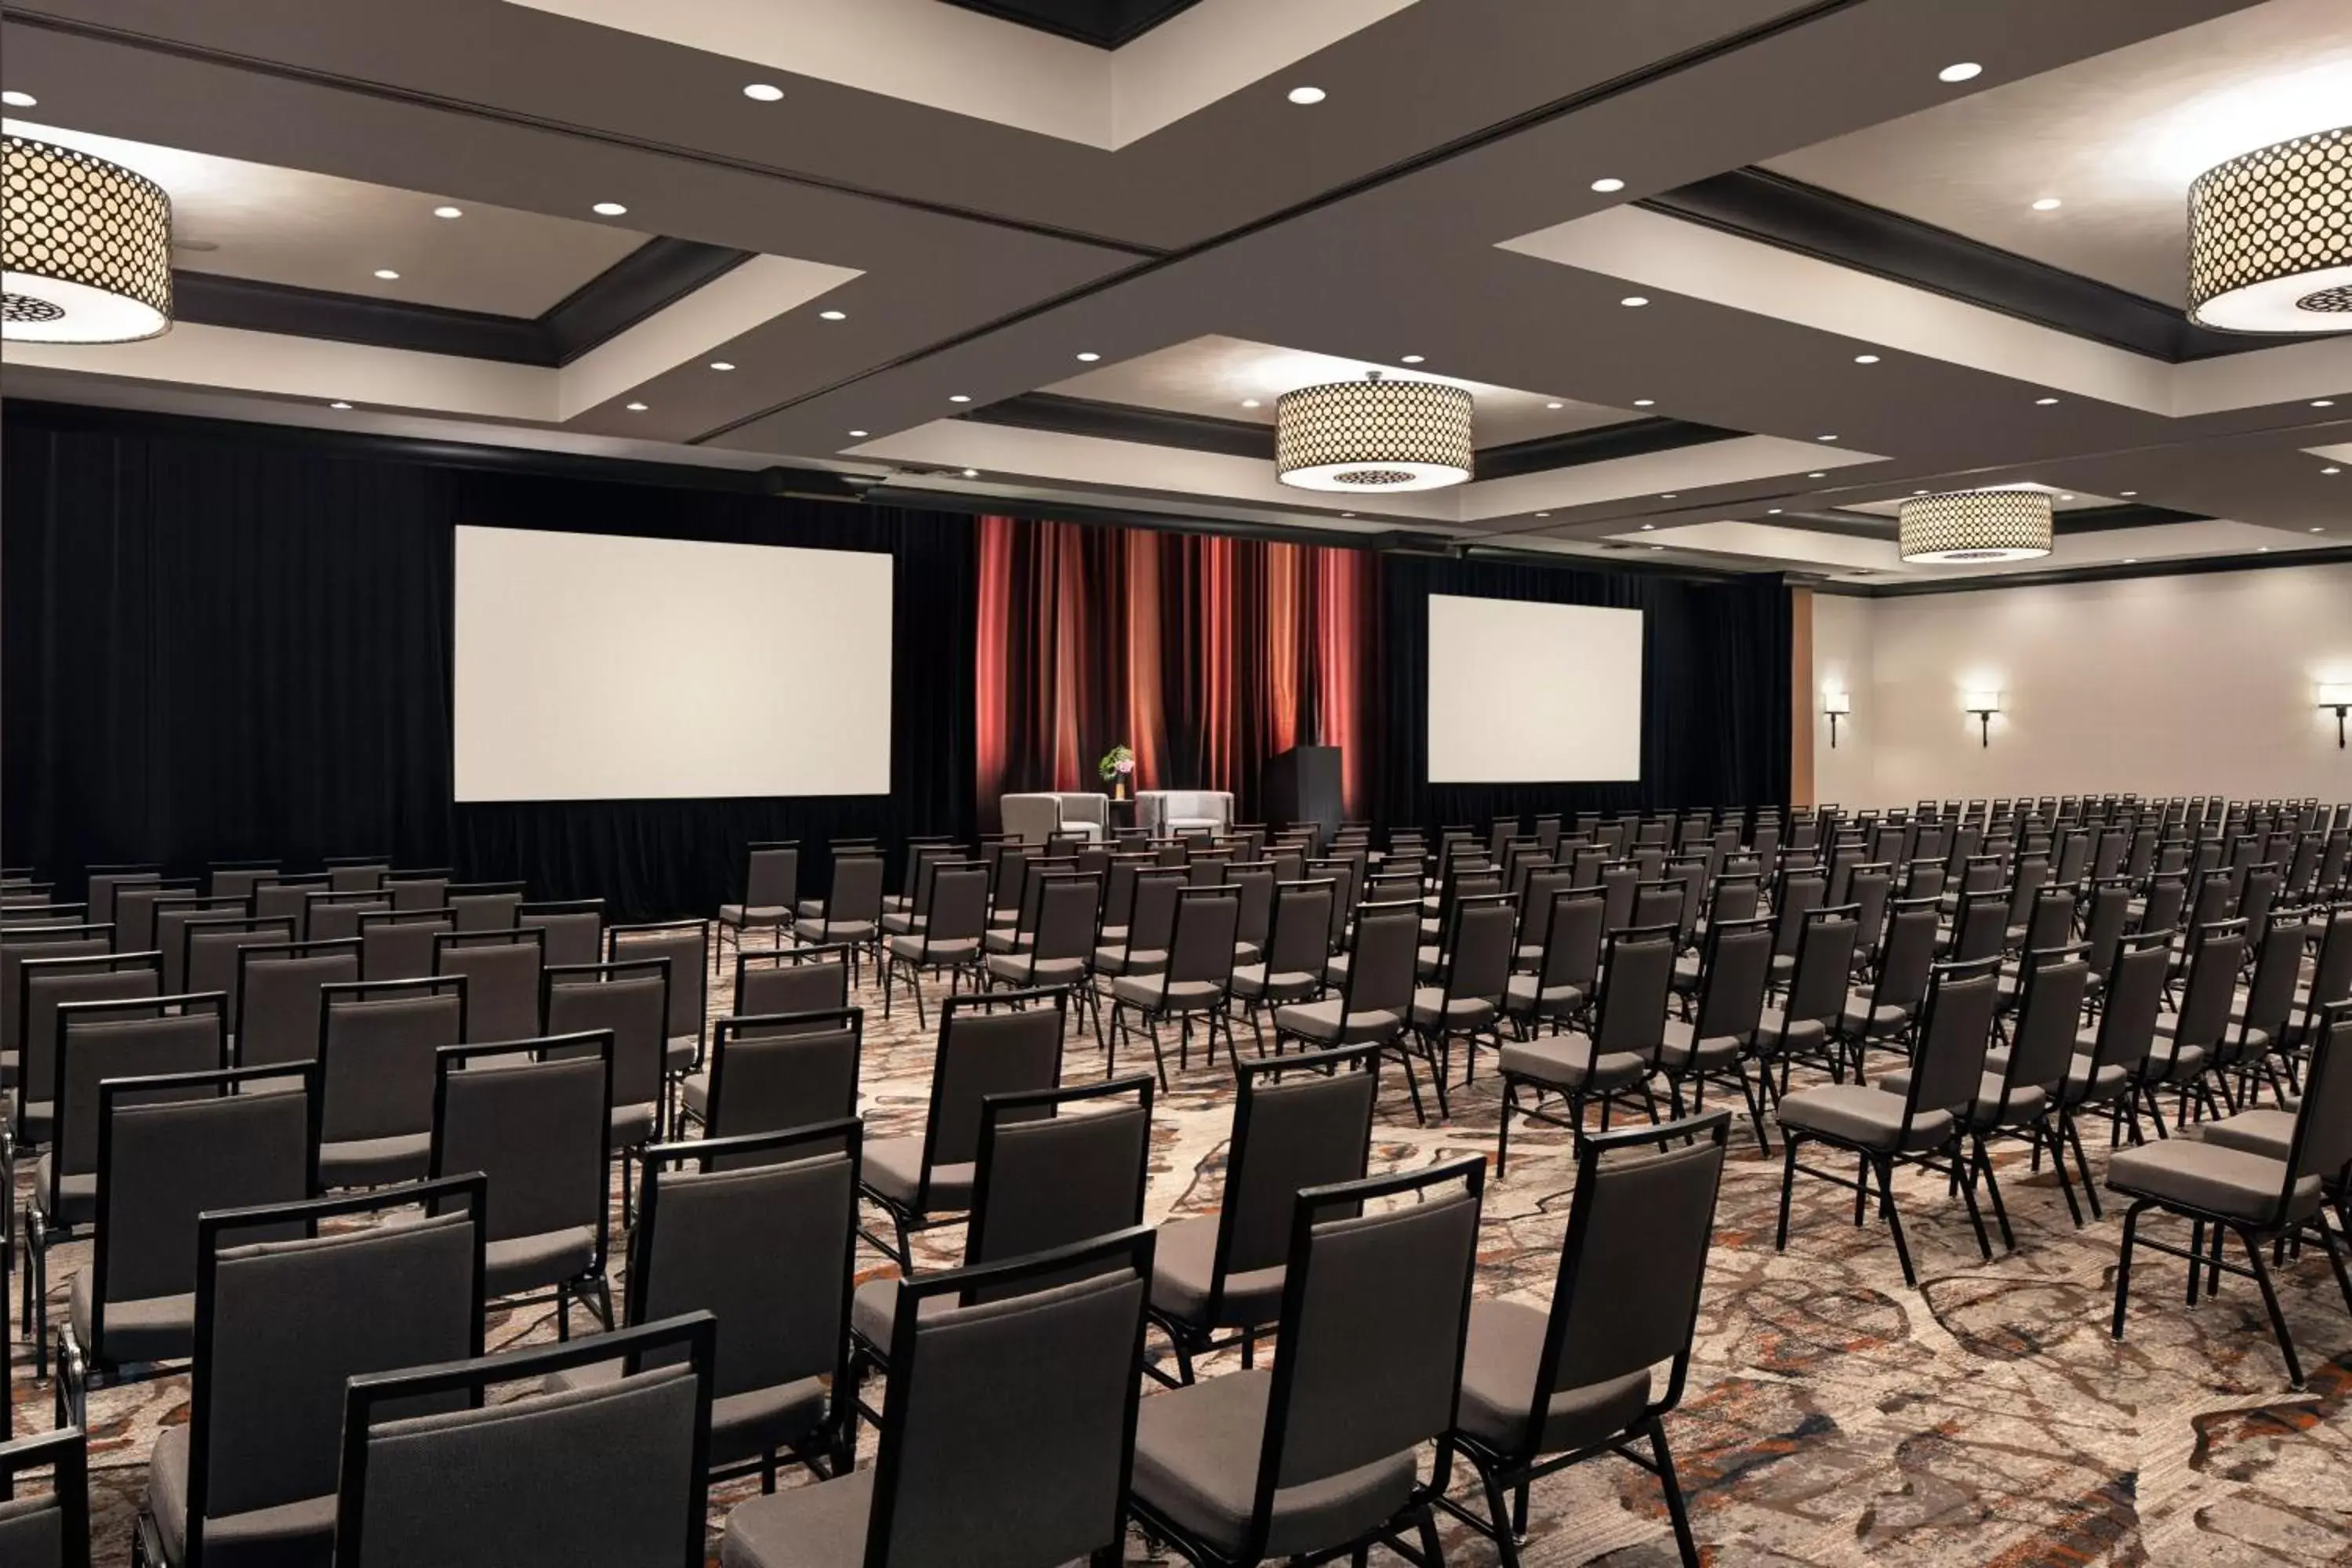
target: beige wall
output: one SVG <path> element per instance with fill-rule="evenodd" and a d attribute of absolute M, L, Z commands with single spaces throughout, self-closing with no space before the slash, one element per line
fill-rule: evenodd
<path fill-rule="evenodd" d="M 1816 795 L 1843 804 L 1907 804 L 1916 798 L 2116 791 L 2352 799 L 2352 752 L 2337 749 L 2335 717 L 2314 706 L 2318 682 L 2352 680 L 2352 564 L 2329 564 L 1875 599 L 1814 595 L 1813 666 Z M 1982 689 L 2003 693 L 1988 747 L 1979 745 L 1978 721 L 1962 710 L 1963 693 Z M 1843 685 L 1854 710 L 1832 752 L 1820 696 Z"/>

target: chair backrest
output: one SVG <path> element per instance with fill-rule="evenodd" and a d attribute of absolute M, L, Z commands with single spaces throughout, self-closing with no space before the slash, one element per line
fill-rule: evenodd
<path fill-rule="evenodd" d="M 1817 869 L 1799 870 L 1793 868 L 1783 872 L 1774 906 L 1776 924 L 1776 956 L 1794 956 L 1808 915 L 1825 902 L 1828 878 Z"/>
<path fill-rule="evenodd" d="M 464 1041 L 467 1009 L 466 978 L 455 975 L 415 980 L 331 984 L 321 988 L 318 1057 L 321 1069 L 321 1138 L 330 1142 L 422 1134 L 431 1131 L 437 1049 Z"/>
<path fill-rule="evenodd" d="M 2170 958 L 2171 932 L 2161 931 L 2126 936 L 2117 943 L 2101 995 L 2101 1008 L 2092 1059 L 2097 1067 L 2137 1065 L 2149 1054 L 2162 1006 Z"/>
<path fill-rule="evenodd" d="M 1293 1213 L 1300 1190 L 1360 1179 L 1367 1168 L 1380 1064 L 1377 1047 L 1353 1047 L 1237 1065 L 1235 1102 L 1208 1311 L 1212 1322 L 1221 1309 L 1226 1278 L 1282 1265 L 1288 1255 Z"/>
<path fill-rule="evenodd" d="M 446 906 L 446 893 L 451 883 L 451 873 L 446 868 L 434 869 L 396 869 L 387 872 L 378 887 L 391 897 L 393 910 L 402 911 L 441 909 Z"/>
<path fill-rule="evenodd" d="M 331 890 L 331 880 L 325 873 L 299 876 L 274 875 L 253 888 L 251 911 L 257 918 L 282 918 L 291 922 L 291 938 L 300 940 L 305 934 L 304 924 L 311 894 Z"/>
<path fill-rule="evenodd" d="M 751 844 L 747 849 L 743 905 L 747 912 L 753 910 L 775 909 L 783 910 L 788 917 L 793 912 L 798 897 L 800 847 L 796 840 Z"/>
<path fill-rule="evenodd" d="M 1499 1007 L 1504 1001 L 1516 954 L 1518 910 L 1517 900 L 1507 893 L 1465 896 L 1454 906 L 1443 953 L 1443 984 L 1448 1000 L 1482 1000 Z"/>
<path fill-rule="evenodd" d="M 65 1176 L 92 1173 L 97 1169 L 102 1082 L 108 1079 L 219 1070 L 229 1067 L 225 998 L 217 993 L 121 1000 L 68 1003 L 58 1009 L 57 1094 L 53 1152 L 49 1163 L 51 1191 L 45 1195 L 53 1215 L 57 1212 L 58 1187 Z"/>
<path fill-rule="evenodd" d="M 836 1410 L 849 1398 L 847 1312 L 855 1283 L 861 1126 L 849 1118 L 750 1135 L 651 1146 L 646 1152 L 644 1188 L 630 1251 L 625 1321 L 631 1326 L 696 1310 L 709 1310 L 721 1325 L 713 1393 L 722 1398 L 822 1375 L 832 1378 Z"/>
<path fill-rule="evenodd" d="M 1278 886 L 1274 907 L 1271 935 L 1265 951 L 1268 974 L 1297 973 L 1320 974 L 1328 951 L 1328 934 L 1332 911 L 1338 898 L 1338 883 L 1328 879 L 1286 881 Z"/>
<path fill-rule="evenodd" d="M 1572 984 L 1591 988 L 1600 973 L 1606 902 L 1602 889 L 1591 886 L 1564 888 L 1555 892 L 1538 969 L 1540 987 L 1549 988 Z"/>
<path fill-rule="evenodd" d="M 1345 991 L 1344 1012 L 1349 1016 L 1375 1011 L 1394 1013 L 1402 1019 L 1408 1012 L 1415 984 L 1422 905 L 1417 900 L 1404 903 L 1366 903 L 1359 908 Z"/>
<path fill-rule="evenodd" d="M 922 936 L 927 948 L 955 941 L 976 944 L 988 930 L 990 885 L 988 869 L 979 864 L 935 863 L 930 874 L 930 900 Z"/>
<path fill-rule="evenodd" d="M 1137 869 L 1124 945 L 1131 952 L 1165 952 L 1172 941 L 1180 893 L 1188 884 L 1187 873 L 1181 868 L 1158 867 Z"/>
<path fill-rule="evenodd" d="M 435 975 L 462 975 L 467 981 L 468 1041 L 484 1043 L 532 1038 L 541 1033 L 544 931 L 512 930 L 444 932 L 435 937 Z"/>
<path fill-rule="evenodd" d="M 1527 1409 L 1548 1412 L 1557 1394 L 1622 1379 L 1664 1362 L 1674 1363 L 1667 1390 L 1646 1406 L 1651 1415 L 1674 1408 L 1683 1391 L 1697 1321 L 1731 1115 L 1720 1110 L 1663 1126 L 1625 1129 L 1584 1138 L 1551 1304 Z M 1528 1421 L 1519 1455 L 1526 1459 L 1569 1446 L 1561 1434 Z M 1769 961 L 1769 927 L 1759 927 Z"/>
<path fill-rule="evenodd" d="M 12 1047 L 21 1043 L 17 1101 L 54 1101 L 58 1043 L 58 1009 L 65 1004 L 156 996 L 162 992 L 160 953 L 88 953 L 55 958 L 26 957 L 10 973 L 16 984 L 8 994 L 6 1015 L 16 1026 L 9 1031 Z"/>
<path fill-rule="evenodd" d="M 260 881 L 277 875 L 279 868 L 278 862 L 272 860 L 214 862 L 207 869 L 208 893 L 216 896 L 247 899 Z"/>
<path fill-rule="evenodd" d="M 2179 926 L 2188 901 L 2188 887 L 2185 873 L 2154 875 L 2148 880 L 2137 929 L 2141 932 L 2170 931 Z"/>
<path fill-rule="evenodd" d="M 542 960 L 548 966 L 592 964 L 602 960 L 604 945 L 604 900 L 597 899 L 521 903 L 517 909 L 514 924 L 520 929 L 535 929 L 544 932 Z"/>
<path fill-rule="evenodd" d="M 709 922 L 704 920 L 612 926 L 606 931 L 606 962 L 667 957 L 670 961 L 668 1034 L 671 1038 L 701 1037 L 706 1021 L 709 964 Z"/>
<path fill-rule="evenodd" d="M 180 971 L 184 980 L 184 989 L 191 991 L 219 991 L 226 994 L 229 1013 L 234 1018 L 238 1009 L 239 954 L 247 947 L 281 945 L 295 939 L 294 922 L 290 917 L 258 918 L 243 915 L 187 921 L 182 927 L 184 954 Z"/>
<path fill-rule="evenodd" d="M 356 1375 L 473 1357 L 482 1349 L 482 1176 L 382 1188 L 362 1195 L 202 1214 L 197 1220 L 195 1339 L 188 1417 L 187 1534 L 190 1561 L 199 1559 L 207 1521 L 329 1495 L 337 1488 L 347 1382 Z M 383 1214 L 427 1201 L 457 1209 L 415 1222 L 323 1230 L 330 1223 Z"/>
<path fill-rule="evenodd" d="M 1897 900 L 1892 907 L 1880 952 L 1878 972 L 1873 992 L 1873 1005 L 1895 1005 L 1914 1009 L 1925 999 L 1939 931 L 1938 901 L 1932 896 Z"/>
<path fill-rule="evenodd" d="M 14 1441 L 0 1440 L 0 1558 L 16 1568 L 89 1568 L 91 1538 L 89 1502 L 87 1434 L 79 1426 L 67 1426 Z M 48 1492 L 26 1496 L 19 1490 L 23 1477 L 46 1468 L 53 1474 Z M 0 1319 L 5 1319 L 5 1303 L 0 1300 Z M 9 1436 L 6 1427 L 0 1427 L 0 1439 Z"/>
<path fill-rule="evenodd" d="M 162 868 L 152 865 L 125 867 L 91 868 L 86 876 L 85 899 L 88 920 L 92 922 L 109 922 L 114 920 L 116 889 L 128 886 L 161 882 Z"/>
<path fill-rule="evenodd" d="M 1104 874 L 1097 872 L 1056 871 L 1032 875 L 1029 899 L 1033 910 L 1031 954 L 1037 961 L 1090 957 L 1102 913 Z"/>
<path fill-rule="evenodd" d="M 433 977 L 439 937 L 454 931 L 454 917 L 447 909 L 434 907 L 403 910 L 396 907 L 389 912 L 363 912 L 359 916 L 358 931 L 362 945 L 362 978 L 371 982 Z"/>
<path fill-rule="evenodd" d="M 853 951 L 845 945 L 783 950 L 778 952 L 738 952 L 732 1011 L 741 1016 L 833 1012 L 847 1006 L 849 1000 L 849 964 Z"/>
<path fill-rule="evenodd" d="M 1819 907 L 1808 913 L 1801 931 L 1784 1013 L 1789 1022 L 1817 1021 L 1835 1028 L 1843 1016 L 1861 928 L 1853 906 Z"/>
<path fill-rule="evenodd" d="M 1168 983 L 1207 983 L 1223 988 L 1229 984 L 1234 962 L 1241 906 L 1240 889 L 1228 885 L 1185 888 L 1181 890 L 1164 977 Z"/>
<path fill-rule="evenodd" d="M 307 1065 L 108 1079 L 100 1085 L 100 1118 L 89 1349 L 104 1362 L 123 1360 L 109 1352 L 104 1321 L 111 1303 L 194 1294 L 197 1272 L 197 1219 L 205 1212 L 304 1201 L 315 1194 L 316 1068 Z"/>
<path fill-rule="evenodd" d="M 451 1045 L 437 1051 L 430 1170 L 436 1177 L 478 1172 L 489 1179 L 483 1238 L 497 1242 L 578 1227 L 593 1229 L 595 1270 L 602 1271 L 608 1233 L 609 1196 L 606 1163 L 610 1118 L 613 1037 L 607 1029 L 489 1046 Z"/>
<path fill-rule="evenodd" d="M 333 1561 L 346 1568 L 509 1568 L 525 1563 L 609 1563 L 696 1568 L 704 1561 L 715 1321 L 705 1312 L 581 1342 L 509 1352 L 457 1363 L 353 1378 L 345 1404 Z M 538 1391 L 551 1374 L 617 1357 L 622 1376 L 559 1391 Z M 536 1385 L 519 1398 L 492 1402 L 490 1385 L 522 1382 Z M 403 1415 L 422 1403 L 434 1413 Z"/>
<path fill-rule="evenodd" d="M 1764 917 L 1737 921 L 1717 921 L 1710 925 L 1703 955 L 1693 1039 L 1751 1038 L 1760 1023 L 1772 957 L 1772 922 Z"/>
<path fill-rule="evenodd" d="M 389 897 L 378 889 L 306 891 L 300 928 L 307 941 L 357 939 L 362 916 L 369 914 L 392 912 Z"/>
<path fill-rule="evenodd" d="M 985 1560 L 1005 1563 L 1061 1563 L 1117 1548 L 1123 1540 L 1154 1235 L 1141 1227 L 1041 1256 L 900 1280 L 888 1355 L 892 1395 L 883 1417 L 866 1541 L 866 1565 L 971 1561 L 976 1521 L 985 1521 Z"/>
<path fill-rule="evenodd" d="M 1671 993 L 1677 929 L 1671 923 L 1622 929 L 1610 933 L 1593 1037 L 1594 1055 L 1634 1053 L 1654 1061 L 1664 1044 L 1666 1010 Z"/>
<path fill-rule="evenodd" d="M 2306 911 L 2283 915 L 2272 920 L 2256 947 L 2253 972 L 2241 1016 L 2241 1042 L 2254 1029 L 2267 1034 L 2273 1047 L 2283 1039 L 2294 1011 L 2303 957 L 2320 928 Z"/>
<path fill-rule="evenodd" d="M 924 1136 L 924 1167 L 918 1207 L 928 1207 L 931 1168 L 976 1161 L 986 1097 L 1059 1088 L 1066 996 L 1065 990 L 997 992 L 951 998 L 943 1005 Z"/>
<path fill-rule="evenodd" d="M 1242 1561 L 1256 1560 L 1271 1526 L 1277 1492 L 1327 1481 L 1437 1442 L 1436 1473 L 1451 1469 L 1453 1423 L 1465 1348 L 1486 1161 L 1475 1156 L 1392 1175 L 1308 1188 L 1298 1195 L 1287 1259 L 1276 1357 Z M 1381 1491 L 1325 1521 L 1328 1534 L 1305 1545 L 1336 1546 L 1386 1521 L 1400 1500 Z M 1377 1347 L 1377 1375 L 1367 1375 L 1366 1355 Z"/>
<path fill-rule="evenodd" d="M 121 951 L 140 951 L 157 947 L 155 937 L 157 908 L 165 899 L 194 895 L 198 885 L 194 879 L 160 879 L 116 888 L 113 898 L 113 914 L 116 930 L 116 944 Z"/>
<path fill-rule="evenodd" d="M 1923 1112 L 1941 1110 L 1958 1113 L 1973 1104 L 1979 1095 L 1999 999 L 2000 961 L 1997 956 L 1981 961 L 1939 963 L 1930 982 L 1906 1096 L 1904 1126 L 1906 1133 Z"/>
<path fill-rule="evenodd" d="M 1240 904 L 1236 931 L 1236 942 L 1256 945 L 1262 953 L 1270 939 L 1273 906 L 1277 873 L 1271 862 L 1234 863 L 1226 871 L 1225 883 L 1238 889 Z"/>
<path fill-rule="evenodd" d="M 561 1037 L 602 1031 L 612 1036 L 612 1103 L 614 1108 L 658 1105 L 663 1096 L 670 962 L 666 958 L 548 967 L 543 973 L 544 991 L 541 1011 L 548 1035 Z"/>
<path fill-rule="evenodd" d="M 1950 956 L 1953 962 L 1970 962 L 2000 954 L 2006 943 L 2011 897 L 2005 889 L 1989 889 L 1961 893 Z"/>
<path fill-rule="evenodd" d="M 1153 1080 L 1148 1074 L 1067 1088 L 985 1097 L 964 1263 L 973 1267 L 1064 1247 L 1140 1225 L 1149 1172 Z"/>
<path fill-rule="evenodd" d="M 154 946 L 163 953 L 163 979 L 167 991 L 186 990 L 187 926 L 193 921 L 248 915 L 250 900 L 244 894 L 231 895 L 176 895 L 159 900 L 155 914 Z"/>
<path fill-rule="evenodd" d="M 863 1010 L 854 1006 L 822 1012 L 727 1017 L 717 1022 L 712 1050 L 706 1135 L 725 1140 L 836 1121 L 856 1114 L 862 1049 Z"/>
<path fill-rule="evenodd" d="M 322 986 L 362 979 L 361 943 L 353 938 L 245 946 L 238 950 L 239 976 L 233 1012 L 236 1060 L 240 1067 L 273 1066 L 316 1060 Z"/>
<path fill-rule="evenodd" d="M 845 854 L 835 850 L 829 891 L 824 906 L 824 921 L 829 926 L 838 927 L 846 923 L 877 921 L 881 914 L 885 869 L 881 855 L 871 853 Z"/>
<path fill-rule="evenodd" d="M 372 890 L 379 888 L 392 868 L 389 857 L 333 857 L 324 862 L 331 889 L 338 892 Z"/>
<path fill-rule="evenodd" d="M 2203 925 L 2193 933 L 2189 975 L 2174 1026 L 2176 1048 L 2193 1045 L 2213 1050 L 2221 1045 L 2227 1031 L 2248 946 L 2247 922 L 2242 918 Z"/>
<path fill-rule="evenodd" d="M 2083 943 L 2029 951 L 2024 961 L 2021 994 L 2008 1068 L 2004 1079 L 2001 1111 L 2006 1116 L 2020 1091 L 2027 1088 L 2060 1083 L 2072 1068 L 2081 1016 L 2093 972 Z"/>
<path fill-rule="evenodd" d="M 2281 1205 L 2302 1177 L 2316 1175 L 2324 1182 L 2338 1181 L 2352 1164 L 2352 1003 L 2329 1004 L 2319 1016 L 2303 1095 L 2290 1144 Z"/>

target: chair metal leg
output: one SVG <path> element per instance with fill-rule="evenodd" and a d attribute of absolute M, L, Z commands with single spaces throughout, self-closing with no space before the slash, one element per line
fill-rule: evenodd
<path fill-rule="evenodd" d="M 2240 1231 L 2239 1235 L 2247 1254 L 2274 1334 L 2285 1360 L 2291 1388 L 2299 1392 L 2305 1387 L 2305 1379 L 2260 1247 L 2251 1231 Z"/>
<path fill-rule="evenodd" d="M 1516 1094 L 1517 1081 L 1507 1074 L 1503 1079 L 1503 1096 L 1498 1118 L 1496 1174 L 1498 1181 L 1507 1173 L 1507 1151 L 1510 1117 L 1517 1107 Z"/>
<path fill-rule="evenodd" d="M 1668 1509 L 1682 1564 L 1686 1568 L 1699 1568 L 1700 1559 L 1690 1526 L 1686 1505 L 1661 1423 L 1654 1416 L 1649 1423 L 1648 1435 L 1656 1462 L 1658 1476 Z"/>
<path fill-rule="evenodd" d="M 2111 1338 L 2119 1342 L 2124 1336 L 2133 1253 L 2136 1243 L 2137 1222 L 2148 1205 L 2144 1201 L 2131 1205 L 2125 1215 L 2120 1242 L 2116 1280 L 2116 1294 L 2111 1323 Z"/>
<path fill-rule="evenodd" d="M 1916 1288 L 1917 1278 L 1908 1249 L 1891 1185 L 1893 1158 L 1882 1156 L 1874 1162 L 1878 1183 L 1884 1202 L 1884 1210 L 1888 1222 L 1906 1284 Z M 1981 1223 L 1979 1219 L 1979 1231 L 1981 1238 Z M 1970 1204 L 1973 1213 L 1973 1199 L 1971 1195 Z"/>
<path fill-rule="evenodd" d="M 1784 1166 L 1775 1245 L 1776 1251 L 1785 1251 L 1790 1221 L 1791 1197 L 1799 1140 L 1793 1135 L 1785 1135 L 1784 1140 Z"/>
<path fill-rule="evenodd" d="M 1979 1243 L 1982 1260 L 1990 1262 L 1992 1257 L 1992 1250 L 1975 1191 L 1973 1177 L 1959 1183 L 1960 1192 Z M 1956 1173 L 1964 1170 L 1966 1157 L 1962 1151 L 1960 1140 L 1956 1133 L 1950 1157 Z"/>

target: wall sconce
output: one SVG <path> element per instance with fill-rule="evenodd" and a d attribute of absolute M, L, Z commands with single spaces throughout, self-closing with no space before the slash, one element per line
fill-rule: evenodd
<path fill-rule="evenodd" d="M 2000 693 L 1997 691 L 1973 691 L 1967 694 L 1963 706 L 1965 711 L 1979 718 L 1980 722 L 1980 746 L 1989 749 L 1990 719 L 2001 711 Z"/>
<path fill-rule="evenodd" d="M 2316 707 L 2324 710 L 2332 708 L 2338 721 L 2339 749 L 2345 749 L 2347 742 L 2347 711 L 2352 711 L 2352 683 L 2331 683 L 2319 686 Z"/>
<path fill-rule="evenodd" d="M 1841 692 L 1826 692 L 1823 697 L 1823 710 L 1830 722 L 1832 749 L 1836 749 L 1838 742 L 1838 724 L 1840 719 L 1852 713 L 1850 693 Z"/>

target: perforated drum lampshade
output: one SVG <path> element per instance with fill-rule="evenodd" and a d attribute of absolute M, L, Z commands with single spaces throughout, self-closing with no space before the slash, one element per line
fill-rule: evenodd
<path fill-rule="evenodd" d="M 2270 333 L 2352 331 L 2352 126 L 2292 139 L 2230 160 L 2199 176 L 2189 192 L 2189 314 L 2200 325 L 2230 331 Z"/>
<path fill-rule="evenodd" d="M 155 336 L 169 327 L 172 299 L 170 198 L 161 186 L 132 171 L 78 151 L 10 134 L 0 152 L 5 169 L 5 223 L 0 228 L 0 335 L 9 340 L 71 343 L 121 342 Z"/>
<path fill-rule="evenodd" d="M 1440 382 L 1370 379 L 1306 387 L 1282 395 L 1276 405 L 1278 477 L 1284 484 L 1312 489 L 1349 493 L 1432 489 L 1469 480 L 1474 464 L 1473 397 L 1465 388 Z"/>
<path fill-rule="evenodd" d="M 2049 554 L 2053 535 L 2051 497 L 2035 490 L 2000 489 L 1941 494 L 1905 500 L 1900 512 L 1901 557 L 1907 563 L 1958 563 L 2029 559 Z"/>

